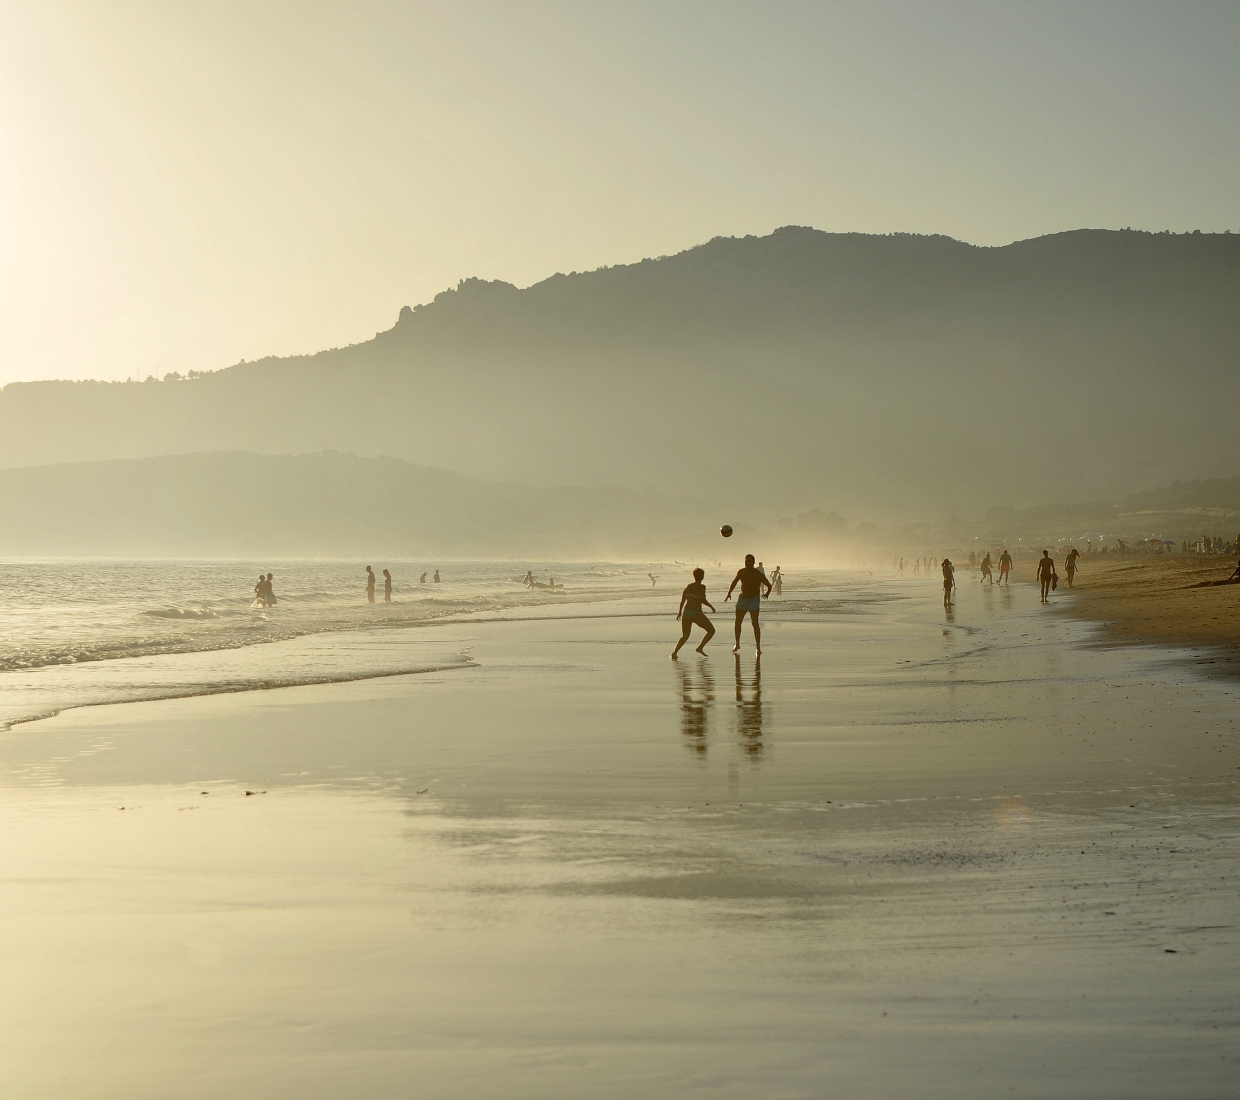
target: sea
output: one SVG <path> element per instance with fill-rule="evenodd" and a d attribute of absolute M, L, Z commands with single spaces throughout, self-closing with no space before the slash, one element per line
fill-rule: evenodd
<path fill-rule="evenodd" d="M 352 561 L 204 561 L 38 560 L 0 562 L 0 728 L 51 715 L 68 707 L 417 673 L 467 665 L 471 657 L 438 640 L 441 633 L 416 629 L 458 620 L 590 613 L 592 608 L 620 600 L 667 599 L 685 583 L 690 566 L 668 563 L 477 561 L 372 563 L 378 580 L 375 604 L 367 603 L 365 565 Z M 260 573 L 273 572 L 274 607 L 256 606 L 254 588 Z M 382 569 L 393 575 L 392 602 L 384 602 Z M 562 586 L 552 590 L 526 587 L 527 571 L 537 582 Z M 632 613 L 656 612 L 639 604 Z"/>

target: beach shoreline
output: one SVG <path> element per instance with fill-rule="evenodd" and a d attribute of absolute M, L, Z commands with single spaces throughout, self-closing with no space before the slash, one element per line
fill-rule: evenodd
<path fill-rule="evenodd" d="M 470 654 L 468 665 L 446 672 L 79 709 L 0 734 L 0 942 L 10 949 L 9 995 L 0 1010 L 0 1055 L 22 1097 L 214 1097 L 261 1082 L 264 1095 L 314 1100 L 342 1095 L 455 1097 L 720 1097 L 848 1095 L 982 1100 L 1020 1084 L 1028 1095 L 1214 1098 L 1235 1072 L 1229 1021 L 1240 951 L 1229 917 L 1239 879 L 1234 808 L 1240 773 L 1231 693 L 1145 650 L 1091 648 L 1092 627 L 1038 606 L 1036 590 L 966 588 L 950 613 L 932 582 L 879 586 L 864 606 L 773 601 L 761 659 L 717 640 L 706 657 L 667 658 L 678 632 L 670 598 L 663 615 L 460 622 L 384 640 Z"/>
<path fill-rule="evenodd" d="M 1134 554 L 1081 557 L 1073 588 L 1068 588 L 1062 558 L 1056 560 L 1060 579 L 1058 594 L 1073 597 L 1061 604 L 1063 614 L 1096 624 L 1099 644 L 1118 646 L 1156 646 L 1172 648 L 1207 674 L 1240 676 L 1240 584 L 1197 586 L 1226 579 L 1235 567 L 1235 559 L 1226 555 L 1178 554 Z M 1036 584 L 1033 560 L 1022 560 L 1014 571 L 1018 583 Z"/>

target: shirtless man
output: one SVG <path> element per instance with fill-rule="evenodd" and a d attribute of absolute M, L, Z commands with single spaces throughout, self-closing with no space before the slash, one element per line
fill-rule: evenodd
<path fill-rule="evenodd" d="M 988 579 L 993 583 L 992 566 L 991 557 L 988 551 L 980 562 L 981 576 L 982 583 Z"/>
<path fill-rule="evenodd" d="M 1010 554 L 1006 548 L 1002 552 L 999 563 L 1000 577 L 1000 584 L 1010 585 L 1010 573 L 1012 569 L 1012 559 Z"/>
<path fill-rule="evenodd" d="M 749 553 L 745 558 L 745 565 L 736 575 L 728 590 L 725 601 L 730 600 L 733 591 L 739 582 L 741 586 L 741 595 L 737 602 L 735 617 L 735 644 L 733 652 L 738 653 L 740 649 L 741 632 L 745 614 L 749 614 L 754 630 L 756 651 L 757 655 L 761 655 L 761 634 L 759 622 L 759 615 L 762 595 L 769 596 L 772 589 L 771 583 L 760 568 L 755 567 L 755 556 Z"/>
<path fill-rule="evenodd" d="M 702 610 L 703 604 L 713 612 L 717 611 L 706 597 L 706 588 L 704 584 L 705 572 L 700 567 L 693 570 L 694 581 L 683 590 L 677 617 L 682 623 L 682 635 L 671 654 L 672 660 L 676 659 L 680 650 L 689 639 L 694 623 L 702 626 L 706 633 L 696 651 L 704 656 L 705 646 L 715 634 L 715 629 L 711 621 Z"/>
<path fill-rule="evenodd" d="M 1042 603 L 1049 603 L 1048 596 L 1052 582 L 1052 578 L 1055 572 L 1055 563 L 1050 557 L 1048 550 L 1044 550 L 1042 559 L 1037 562 L 1037 576 L 1040 583 Z"/>

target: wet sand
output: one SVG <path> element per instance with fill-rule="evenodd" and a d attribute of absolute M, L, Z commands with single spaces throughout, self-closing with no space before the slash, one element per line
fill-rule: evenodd
<path fill-rule="evenodd" d="M 1235 686 L 1197 677 L 1166 652 L 1091 646 L 1096 628 L 1040 607 L 1028 585 L 1001 592 L 962 585 L 960 609 L 945 619 L 935 584 L 884 587 L 870 603 L 819 616 L 777 611 L 766 617 L 766 653 L 666 659 L 678 631 L 668 617 L 457 624 L 440 628 L 442 646 L 471 655 L 468 667 L 394 679 L 76 710 L 0 734 L 0 936 L 6 968 L 0 1051 L 11 1096 L 214 1097 L 236 1092 L 273 1097 L 739 1097 L 1218 1097 L 1233 1092 L 1240 1052 L 1240 812 Z"/>
<path fill-rule="evenodd" d="M 1240 675 L 1240 584 L 1197 587 L 1204 582 L 1225 580 L 1235 568 L 1235 558 L 1221 555 L 1177 554 L 1169 555 L 1109 555 L 1081 559 L 1082 567 L 1075 579 L 1075 590 L 1067 590 L 1061 561 L 1059 565 L 1061 593 L 1073 592 L 1076 597 L 1066 605 L 1069 613 L 1100 624 L 1102 640 L 1118 644 L 1147 644 L 1182 647 L 1201 662 L 1218 665 L 1217 671 Z M 1033 565 L 1024 562 L 1017 572 L 1018 580 L 1033 583 Z"/>

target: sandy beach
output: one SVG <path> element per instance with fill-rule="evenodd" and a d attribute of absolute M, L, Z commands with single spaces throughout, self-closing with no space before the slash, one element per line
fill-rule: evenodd
<path fill-rule="evenodd" d="M 1081 558 L 1074 589 L 1067 589 L 1061 561 L 1059 565 L 1061 594 L 1075 597 L 1063 603 L 1067 613 L 1099 624 L 1102 641 L 1119 644 L 1149 644 L 1178 647 L 1200 667 L 1217 666 L 1213 671 L 1240 674 L 1240 584 L 1210 584 L 1227 578 L 1235 568 L 1235 558 L 1227 555 L 1178 554 L 1109 555 Z M 1032 562 L 1022 561 L 1015 572 L 1017 580 L 1035 584 Z"/>
<path fill-rule="evenodd" d="M 763 658 L 716 643 L 709 658 L 666 658 L 676 634 L 671 614 L 435 626 L 436 647 L 469 654 L 463 666 L 379 680 L 77 709 L 0 734 L 0 814 L 4 815 L 0 921 L 6 976 L 0 1056 L 13 1097 L 215 1097 L 240 1090 L 273 1097 L 901 1096 L 1220 1097 L 1235 1087 L 1240 966 L 1236 711 L 1233 685 L 1198 677 L 1164 651 L 1093 646 L 1094 626 L 1039 608 L 1034 589 L 962 590 L 959 608 L 946 618 L 934 584 L 872 585 L 823 612 L 770 605 Z"/>

